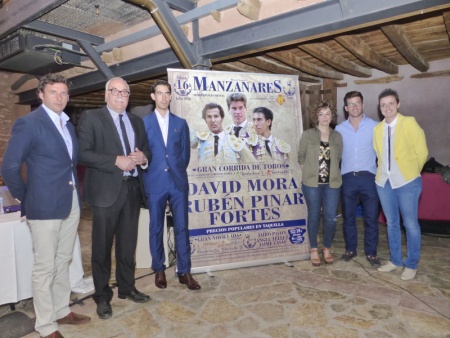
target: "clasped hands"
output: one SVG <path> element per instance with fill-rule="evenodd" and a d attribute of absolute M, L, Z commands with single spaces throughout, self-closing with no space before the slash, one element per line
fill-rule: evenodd
<path fill-rule="evenodd" d="M 141 151 L 136 147 L 134 152 L 132 152 L 127 156 L 117 156 L 115 165 L 119 168 L 124 171 L 130 171 L 136 168 L 137 165 L 143 165 L 147 163 L 147 159 L 142 151 Z"/>

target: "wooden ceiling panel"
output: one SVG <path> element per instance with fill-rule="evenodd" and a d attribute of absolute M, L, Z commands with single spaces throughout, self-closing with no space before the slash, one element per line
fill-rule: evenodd
<path fill-rule="evenodd" d="M 351 61 L 349 61 L 347 57 L 344 57 L 337 53 L 335 51 L 324 44 L 320 43 L 313 43 L 309 44 L 302 44 L 297 47 L 334 68 L 344 73 L 359 77 L 371 77 L 371 70 L 365 67 L 362 67 Z"/>
<path fill-rule="evenodd" d="M 398 76 L 398 66 L 410 64 L 426 74 L 431 61 L 450 59 L 450 6 L 444 6 L 422 14 L 412 14 L 395 21 L 388 20 L 373 26 L 362 25 L 338 34 L 335 30 L 328 36 L 321 35 L 314 38 L 293 41 L 291 45 L 284 43 L 282 48 L 278 45 L 272 47 L 266 46 L 262 49 L 247 52 L 240 57 L 221 58 L 219 63 L 213 63 L 212 70 L 247 72 L 292 74 L 298 75 L 300 82 L 319 83 L 325 79 L 342 79 L 344 74 L 351 74 L 359 79 L 370 76 L 372 69 L 377 69 L 389 75 Z M 84 32 L 105 36 L 131 27 L 135 24 L 145 22 L 149 17 L 148 12 L 142 8 L 131 6 L 123 1 L 99 0 L 95 3 L 100 5 L 100 16 L 95 11 L 95 6 L 83 0 L 69 0 L 66 4 L 44 15 L 41 20 Z M 145 105 L 150 102 L 149 96 L 151 83 L 155 81 L 156 77 L 130 85 L 131 89 L 130 106 Z M 70 104 L 81 107 L 93 107 L 104 104 L 104 94 L 103 90 L 71 98 Z M 114 29 L 107 28 L 110 22 L 117 22 Z M 128 12 L 120 10 L 123 6 Z"/>

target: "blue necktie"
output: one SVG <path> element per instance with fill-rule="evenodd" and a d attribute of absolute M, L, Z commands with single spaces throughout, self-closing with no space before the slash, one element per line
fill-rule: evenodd
<path fill-rule="evenodd" d="M 126 156 L 130 155 L 131 151 L 131 149 L 127 134 L 124 122 L 123 121 L 123 114 L 121 114 L 119 115 L 120 121 L 120 126 L 125 147 L 126 151 L 125 157 Z M 131 176 L 132 174 L 133 176 L 134 170 L 133 168 L 130 172 Z"/>

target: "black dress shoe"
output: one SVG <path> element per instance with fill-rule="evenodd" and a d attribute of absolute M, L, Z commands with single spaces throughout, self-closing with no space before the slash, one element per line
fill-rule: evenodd
<path fill-rule="evenodd" d="M 179 280 L 179 281 L 181 284 L 185 284 L 190 290 L 197 290 L 201 289 L 201 287 L 198 282 L 194 279 L 190 273 L 186 273 L 178 276 Z"/>
<path fill-rule="evenodd" d="M 107 319 L 112 317 L 112 308 L 109 302 L 107 301 L 102 301 L 97 304 L 97 311 L 96 309 L 97 314 L 100 319 Z"/>
<path fill-rule="evenodd" d="M 381 264 L 379 258 L 375 255 L 367 255 L 366 258 L 369 262 L 373 268 L 377 268 L 381 266 Z"/>
<path fill-rule="evenodd" d="M 130 293 L 131 294 L 120 294 L 119 292 L 118 297 L 121 299 L 129 299 L 137 303 L 145 303 L 149 301 L 150 299 L 151 298 L 147 295 L 138 291 L 138 290 L 134 288 Z"/>
<path fill-rule="evenodd" d="M 155 277 L 155 286 L 159 288 L 163 289 L 167 287 L 167 283 L 165 273 L 164 271 L 159 271 L 161 272 L 156 272 Z"/>
<path fill-rule="evenodd" d="M 348 251 L 346 252 L 342 255 L 341 260 L 343 260 L 347 262 L 348 262 L 353 259 L 353 258 L 357 256 L 357 253 L 356 252 Z"/>

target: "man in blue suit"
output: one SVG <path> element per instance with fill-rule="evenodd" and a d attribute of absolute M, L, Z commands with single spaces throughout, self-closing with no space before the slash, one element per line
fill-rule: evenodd
<path fill-rule="evenodd" d="M 145 117 L 144 122 L 149 145 L 153 156 L 148 169 L 144 174 L 144 184 L 149 206 L 150 218 L 150 249 L 152 257 L 152 268 L 155 272 L 155 285 L 159 288 L 167 288 L 167 283 L 165 273 L 163 236 L 164 222 L 168 201 L 172 212 L 176 245 L 177 265 L 177 272 L 180 284 L 185 284 L 190 290 L 197 290 L 201 288 L 197 281 L 190 274 L 191 267 L 189 233 L 188 226 L 188 184 L 187 169 L 190 158 L 190 148 L 189 129 L 185 120 L 173 114 L 169 110 L 171 98 L 171 86 L 167 81 L 159 80 L 151 87 L 151 97 L 155 102 L 156 107 L 154 113 Z"/>
<path fill-rule="evenodd" d="M 37 91 L 42 104 L 38 109 L 17 120 L 13 127 L 10 140 L 3 158 L 2 175 L 13 197 L 21 203 L 22 216 L 26 216 L 31 230 L 35 259 L 32 277 L 33 299 L 36 316 L 35 328 L 42 337 L 62 337 L 58 330 L 58 324 L 84 324 L 90 321 L 89 317 L 71 312 L 69 307 L 70 297 L 69 266 L 76 237 L 80 214 L 80 209 L 76 168 L 78 148 L 74 127 L 69 121 L 69 117 L 63 112 L 69 99 L 67 80 L 60 75 L 48 74 L 40 79 Z M 22 176 L 23 163 L 26 167 L 26 181 Z"/>

